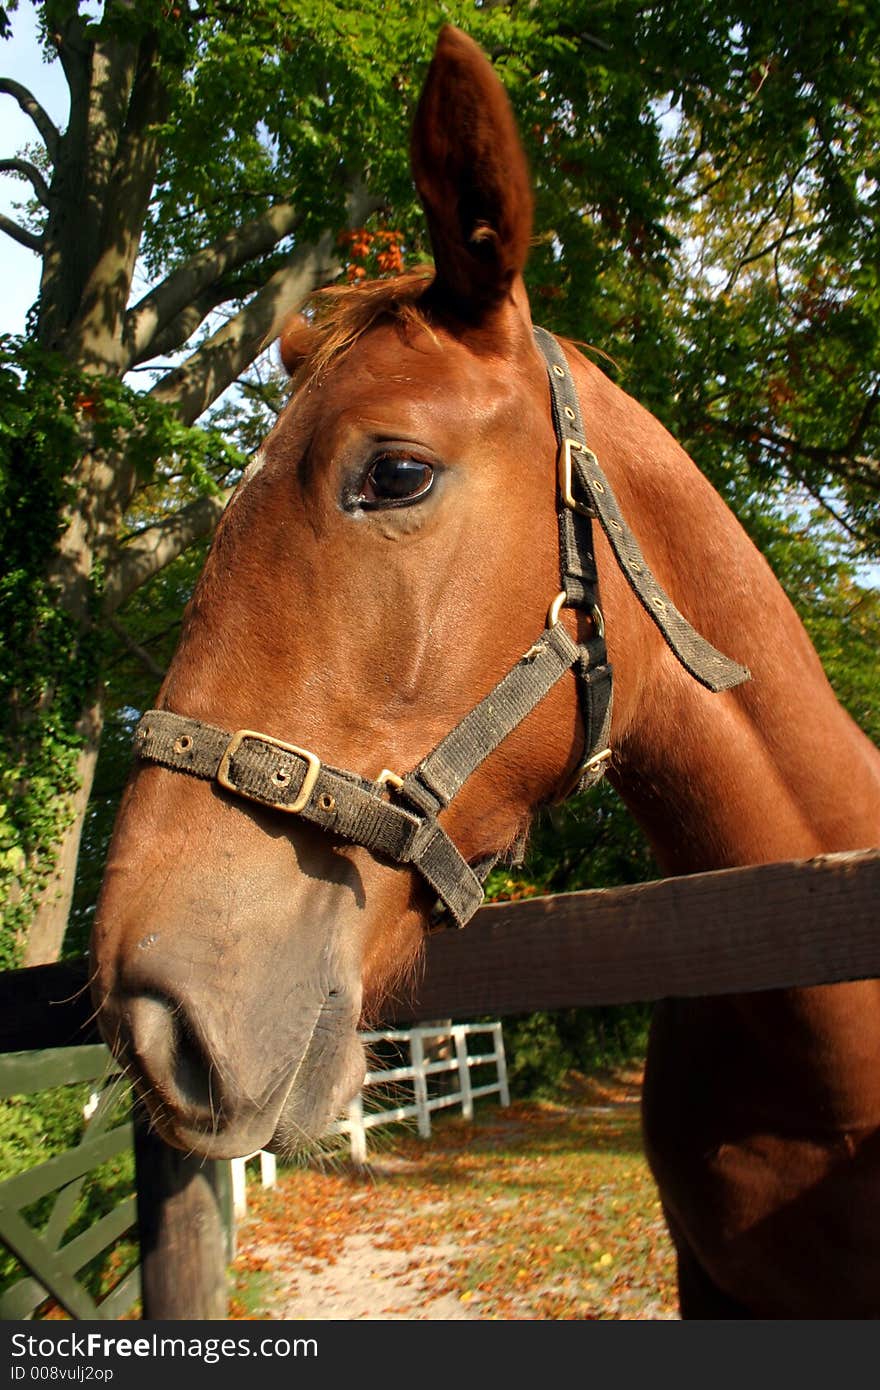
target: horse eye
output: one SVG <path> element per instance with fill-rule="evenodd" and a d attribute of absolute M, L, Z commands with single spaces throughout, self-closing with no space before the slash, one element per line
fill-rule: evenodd
<path fill-rule="evenodd" d="M 430 490 L 434 479 L 434 469 L 428 464 L 414 458 L 403 456 L 384 455 L 375 460 L 366 478 L 360 500 L 361 506 L 372 507 L 403 505 L 419 500 Z"/>

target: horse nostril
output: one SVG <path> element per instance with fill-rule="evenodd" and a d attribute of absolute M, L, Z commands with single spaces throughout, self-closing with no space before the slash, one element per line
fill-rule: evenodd
<path fill-rule="evenodd" d="M 213 1064 L 181 1005 L 158 993 L 144 993 L 129 1000 L 127 1008 L 132 1047 L 146 1080 L 165 1100 L 208 1115 L 214 1115 L 219 1103 L 216 1077 L 212 1078 Z"/>
<path fill-rule="evenodd" d="M 195 1109 L 208 1110 L 213 1116 L 219 1104 L 219 1096 L 212 1093 L 212 1076 L 214 1066 L 185 1015 L 178 1013 L 174 1019 L 176 1037 L 175 1042 L 174 1075 L 181 1097 Z"/>

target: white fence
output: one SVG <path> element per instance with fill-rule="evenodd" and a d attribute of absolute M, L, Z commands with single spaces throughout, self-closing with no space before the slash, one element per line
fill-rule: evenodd
<path fill-rule="evenodd" d="M 474 1099 L 496 1093 L 502 1106 L 510 1104 L 502 1025 L 496 1022 L 488 1024 L 449 1024 L 360 1034 L 368 1049 L 380 1043 L 392 1043 L 409 1050 L 410 1064 L 367 1071 L 362 1090 L 349 1105 L 347 1116 L 336 1122 L 332 1132 L 348 1134 L 352 1159 L 358 1163 L 366 1162 L 368 1129 L 415 1118 L 419 1136 L 426 1138 L 431 1134 L 431 1114 L 438 1109 L 460 1104 L 463 1117 L 472 1119 Z M 246 1162 L 259 1156 L 262 1186 L 273 1187 L 277 1177 L 275 1156 L 262 1152 L 231 1161 L 235 1217 L 246 1214 Z M 364 1097 L 372 1090 L 391 1085 L 400 1089 L 412 1087 L 413 1100 L 396 1105 L 369 1109 Z M 429 1078 L 456 1073 L 454 1086 L 430 1095 Z M 483 1035 L 491 1035 L 491 1051 L 469 1052 L 469 1039 Z M 474 1084 L 474 1070 L 489 1066 L 494 1067 L 494 1080 Z M 438 1055 L 446 1049 L 448 1056 Z"/>
<path fill-rule="evenodd" d="M 232 1160 L 230 1165 L 231 1169 L 233 1209 L 236 1220 L 243 1218 L 247 1209 L 246 1184 L 246 1165 L 252 1159 L 259 1157 L 262 1187 L 271 1188 L 275 1186 L 277 1175 L 276 1155 L 263 1151 L 257 1151 L 245 1157 Z"/>
<path fill-rule="evenodd" d="M 415 1118 L 419 1135 L 426 1138 L 431 1134 L 431 1112 L 460 1103 L 463 1117 L 473 1118 L 473 1099 L 497 1093 L 502 1106 L 510 1103 L 502 1029 L 500 1021 L 489 1024 L 450 1024 L 361 1034 L 366 1045 L 386 1041 L 409 1046 L 410 1065 L 367 1071 L 362 1092 L 349 1104 L 347 1117 L 337 1122 L 335 1130 L 350 1135 L 351 1156 L 355 1162 L 364 1163 L 367 1155 L 366 1132 L 373 1127 Z M 368 1111 L 364 1103 L 365 1093 L 381 1085 L 410 1083 L 413 1089 L 413 1102 Z M 457 1088 L 429 1096 L 428 1078 L 457 1072 Z M 488 1034 L 492 1037 L 492 1051 L 469 1053 L 468 1042 L 471 1037 Z M 495 1081 L 476 1085 L 472 1079 L 472 1070 L 490 1065 L 495 1067 Z M 431 1060 L 431 1054 L 443 1048 L 444 1044 L 451 1044 L 452 1055 Z"/>

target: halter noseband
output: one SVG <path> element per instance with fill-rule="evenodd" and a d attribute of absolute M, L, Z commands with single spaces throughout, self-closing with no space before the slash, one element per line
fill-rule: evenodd
<path fill-rule="evenodd" d="M 593 452 L 587 446 L 576 389 L 560 344 L 545 329 L 534 329 L 536 343 L 547 364 L 553 421 L 558 443 L 558 512 L 561 589 L 549 607 L 546 629 L 506 675 L 412 771 L 402 777 L 386 769 L 375 781 L 324 764 L 313 752 L 248 729 L 230 732 L 165 710 L 146 712 L 136 729 L 134 753 L 139 759 L 219 783 L 224 789 L 277 811 L 290 813 L 400 865 L 410 865 L 424 877 L 439 899 L 434 918 L 462 928 L 482 903 L 484 879 L 500 854 L 470 867 L 439 822 L 439 816 L 473 772 L 571 669 L 575 670 L 585 739 L 584 758 L 568 792 L 589 789 L 604 775 L 611 753 L 612 670 L 607 657 L 590 520 L 599 522 L 630 585 L 684 668 L 713 693 L 748 680 L 749 670 L 722 655 L 693 629 L 652 575 Z M 591 617 L 591 636 L 579 644 L 558 621 L 563 606 L 581 609 Z"/>

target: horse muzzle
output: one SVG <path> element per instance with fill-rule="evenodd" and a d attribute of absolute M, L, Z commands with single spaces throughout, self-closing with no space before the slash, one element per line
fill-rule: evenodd
<path fill-rule="evenodd" d="M 213 1158 L 238 1157 L 270 1146 L 287 1153 L 316 1141 L 359 1089 L 364 1075 L 363 1050 L 356 1034 L 362 1007 L 361 963 L 352 923 L 314 910 L 294 924 L 247 913 L 220 921 L 218 905 L 203 897 L 199 914 L 190 903 L 182 921 L 159 903 L 136 914 L 115 909 L 112 893 L 104 902 L 97 922 L 93 997 L 102 1034 L 134 1084 L 156 1130 L 169 1144 Z"/>
<path fill-rule="evenodd" d="M 294 1002 L 281 1020 L 258 1014 L 245 1029 L 194 996 L 184 997 L 153 985 L 136 991 L 128 987 L 110 994 L 98 1014 L 102 1033 L 133 1081 L 157 1132 L 171 1145 L 212 1158 L 238 1157 L 269 1148 L 286 1154 L 312 1145 L 362 1085 L 365 1066 L 356 1028 L 360 1012 L 360 990 L 339 989 Z"/>

